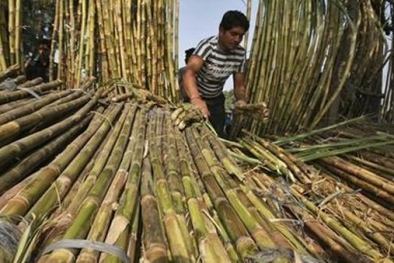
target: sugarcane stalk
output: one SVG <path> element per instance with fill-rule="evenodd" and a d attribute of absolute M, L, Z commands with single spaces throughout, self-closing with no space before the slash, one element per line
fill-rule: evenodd
<path fill-rule="evenodd" d="M 0 71 L 0 81 L 2 81 L 6 79 L 6 78 L 11 76 L 12 75 L 16 74 L 20 69 L 20 65 L 18 64 L 12 64 L 12 65 Z"/>
<path fill-rule="evenodd" d="M 184 239 L 189 237 L 185 237 L 183 234 L 181 225 L 177 218 L 176 212 L 169 189 L 168 183 L 165 179 L 164 169 L 159 152 L 161 149 L 156 146 L 161 144 L 160 136 L 156 136 L 162 134 L 162 121 L 164 116 L 162 114 L 158 114 L 152 118 L 149 124 L 148 136 L 150 148 L 150 152 L 149 156 L 152 167 L 153 177 L 156 192 L 163 215 L 164 226 L 166 231 L 166 235 L 173 260 L 180 262 L 192 262 L 193 256 L 188 253 L 187 244 L 189 243 Z"/>
<path fill-rule="evenodd" d="M 146 111 L 144 109 L 136 112 L 134 120 L 131 137 L 121 165 L 122 168 L 128 171 L 129 175 L 126 185 L 117 210 L 112 221 L 109 232 L 105 240 L 106 243 L 112 244 L 121 247 L 125 250 L 127 249 L 127 245 L 123 245 L 123 239 L 129 236 L 129 230 L 132 224 L 137 224 L 138 210 L 139 192 L 138 185 L 140 184 L 143 155 L 145 144 L 144 137 L 145 139 L 146 119 Z M 111 255 L 107 255 L 101 258 L 103 262 L 110 262 L 114 259 Z M 128 255 L 133 259 L 136 255 Z"/>
<path fill-rule="evenodd" d="M 291 193 L 297 198 L 311 211 L 316 215 L 318 215 L 324 222 L 326 224 L 331 228 L 338 232 L 355 248 L 360 252 L 364 253 L 370 257 L 374 260 L 387 260 L 384 262 L 393 262 L 388 259 L 378 251 L 372 247 L 369 243 L 347 229 L 332 217 L 329 215 L 319 210 L 313 203 L 308 200 L 303 196 L 296 191 L 297 190 L 290 189 Z"/>
<path fill-rule="evenodd" d="M 70 145 L 48 165 L 39 171 L 40 176 L 37 177 L 32 181 L 14 198 L 4 207 L 0 211 L 0 215 L 23 215 L 47 189 L 50 185 L 61 173 L 73 159 L 78 152 L 83 146 L 77 143 Z M 19 143 L 22 143 L 27 146 L 30 138 L 32 146 L 33 147 L 35 141 L 42 139 L 40 136 L 47 138 L 63 131 L 82 119 L 87 113 L 96 103 L 97 97 L 96 100 L 92 100 L 72 116 L 61 122 L 54 125 L 54 128 L 44 130 L 20 140 Z M 4 149 L 8 149 L 7 146 L 0 149 L 0 153 Z M 24 201 L 28 199 L 28 202 Z"/>
<path fill-rule="evenodd" d="M 72 91 L 65 91 L 63 92 L 50 94 L 44 97 L 38 101 L 35 101 L 24 106 L 16 108 L 7 112 L 6 114 L 2 114 L 0 117 L 0 125 L 2 125 L 10 121 L 37 111 L 41 108 L 56 100 L 64 97 L 72 93 Z"/>
<path fill-rule="evenodd" d="M 122 127 L 122 132 L 115 144 L 111 155 L 104 169 L 98 177 L 96 182 L 89 192 L 89 195 L 82 202 L 72 223 L 68 228 L 63 237 L 63 239 L 72 239 L 85 238 L 86 235 L 90 228 L 90 222 L 96 214 L 99 207 L 103 200 L 104 196 L 111 184 L 122 160 L 122 157 L 126 148 L 131 129 L 131 122 L 126 122 Z M 47 262 L 69 262 L 75 258 L 75 251 L 71 249 L 55 249 L 48 258 Z"/>
<path fill-rule="evenodd" d="M 150 262 L 169 262 L 167 251 L 167 247 L 166 242 L 164 236 L 166 234 L 162 231 L 160 214 L 158 210 L 159 205 L 155 196 L 152 191 L 154 183 L 153 181 L 151 164 L 148 158 L 144 158 L 143 165 L 143 171 L 141 187 L 141 213 L 143 224 L 143 231 L 142 240 L 144 252 L 143 257 L 145 258 Z"/>
<path fill-rule="evenodd" d="M 119 170 L 116 174 L 114 179 L 102 203 L 92 224 L 91 229 L 87 237 L 87 240 L 97 241 L 101 242 L 104 241 L 106 235 L 110 225 L 112 217 L 111 216 L 113 212 L 113 206 L 118 200 L 123 190 L 123 188 L 127 180 L 128 174 L 125 170 Z M 98 252 L 92 249 L 86 248 L 81 251 L 75 262 L 97 262 L 98 256 Z"/>
<path fill-rule="evenodd" d="M 44 143 L 53 137 L 62 132 L 66 129 L 70 127 L 83 118 L 97 103 L 99 94 L 95 94 L 97 95 L 75 113 L 71 116 L 47 128 L 25 137 L 18 140 L 1 148 L 0 149 L 0 163 L 5 163 L 9 161 L 12 157 L 16 157 L 20 156 L 29 150 L 35 147 Z"/>
<path fill-rule="evenodd" d="M 179 176 L 180 172 L 178 162 L 179 159 L 178 154 L 176 147 L 175 129 L 172 121 L 169 115 L 164 115 L 165 113 L 163 111 L 164 120 L 165 124 L 164 129 L 164 134 L 166 134 L 166 137 L 163 143 L 165 149 L 164 154 L 168 156 L 165 163 L 165 169 L 166 177 L 169 183 L 169 189 L 171 193 L 175 211 L 185 240 L 188 252 L 192 257 L 197 258 L 197 250 L 196 245 L 194 241 L 190 236 L 185 217 L 186 212 L 184 200 L 184 193 L 182 185 L 181 177 Z"/>
<path fill-rule="evenodd" d="M 118 105 L 117 107 L 113 107 L 108 113 L 108 121 L 103 121 L 103 117 L 97 116 L 96 123 L 92 124 L 92 129 L 89 139 L 85 142 L 84 146 L 70 163 L 52 184 L 49 188 L 35 204 L 30 210 L 27 216 L 30 216 L 34 214 L 38 215 L 49 211 L 55 207 L 60 200 L 61 202 L 81 172 L 105 138 L 111 127 L 111 123 L 115 123 L 116 118 L 121 110 L 123 105 Z M 85 192 L 87 192 L 93 184 L 86 184 L 87 178 L 80 188 Z M 75 212 L 70 207 L 79 206 L 80 202 L 73 202 L 66 208 L 69 213 Z M 80 197 L 77 192 L 74 196 L 75 200 L 84 200 L 85 195 Z M 117 125 L 114 134 L 118 134 L 120 130 L 121 125 Z M 106 146 L 113 148 L 113 144 L 106 144 Z M 97 157 L 96 165 L 100 161 Z M 121 118 L 118 122 L 123 123 Z M 81 140 L 86 140 L 86 138 L 81 138 Z"/>
<path fill-rule="evenodd" d="M 254 241 L 250 238 L 247 230 L 241 220 L 233 209 L 228 201 L 225 197 L 225 195 L 216 181 L 209 167 L 201 153 L 197 144 L 196 139 L 193 135 L 191 128 L 186 128 L 186 138 L 190 149 L 194 158 L 196 166 L 201 176 L 201 178 L 207 190 L 209 197 L 213 200 L 213 204 L 218 213 L 219 217 L 223 223 L 228 234 L 233 243 L 237 245 L 237 250 L 242 258 L 253 255 L 257 252 L 257 247 Z M 231 224 L 227 223 L 231 222 Z"/>
<path fill-rule="evenodd" d="M 119 137 L 124 135 L 120 134 L 122 130 L 123 125 L 130 125 L 128 121 L 132 121 L 135 111 L 134 106 L 132 110 L 126 105 L 125 108 L 120 108 L 121 112 L 121 116 L 117 119 L 109 119 L 112 121 L 108 124 L 116 124 L 113 129 L 105 143 L 98 154 L 96 158 L 95 164 L 89 172 L 84 181 L 75 194 L 75 198 L 79 200 L 83 200 L 87 195 L 89 191 L 93 186 L 98 177 L 105 167 L 111 155 L 115 145 Z M 80 203 L 74 202 L 67 207 L 67 212 L 72 214 L 76 212 Z M 78 162 L 81 163 L 86 163 L 91 157 L 94 152 L 87 148 L 87 154 L 82 156 L 84 156 L 84 162 Z M 71 169 L 71 174 L 79 174 L 79 172 L 75 172 Z M 74 170 L 75 165 L 69 167 Z M 71 175 L 71 177 L 75 180 L 74 176 Z M 117 118 L 117 115 L 113 116 Z M 81 168 L 84 166 L 82 164 Z M 108 130 L 110 127 L 107 127 Z"/>
<path fill-rule="evenodd" d="M 88 125 L 91 120 L 93 116 L 88 116 L 79 123 L 52 141 L 49 142 L 43 147 L 24 159 L 15 167 L 8 171 L 4 173 L 0 176 L 0 194 L 2 194 L 8 189 L 12 187 L 26 177 L 40 165 L 46 161 L 61 149 L 62 149 L 71 141 Z"/>
<path fill-rule="evenodd" d="M 24 90 L 16 90 L 18 91 L 4 93 L 6 92 L 0 92 L 0 104 L 6 103 L 12 101 L 24 98 L 31 96 L 31 95 L 28 91 Z M 35 94 L 40 94 L 50 90 L 52 90 L 56 88 L 62 84 L 61 80 L 56 80 L 56 81 L 40 84 L 31 88 L 31 91 L 37 93 Z"/>

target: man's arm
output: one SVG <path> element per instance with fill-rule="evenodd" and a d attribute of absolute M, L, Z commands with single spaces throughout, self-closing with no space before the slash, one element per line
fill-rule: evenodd
<path fill-rule="evenodd" d="M 192 55 L 190 58 L 184 73 L 183 78 L 183 83 L 185 91 L 189 98 L 191 103 L 198 107 L 202 112 L 205 117 L 209 117 L 209 111 L 206 104 L 202 99 L 200 94 L 198 90 L 196 79 L 196 75 L 202 67 L 204 62 L 203 59 L 198 56 Z"/>
<path fill-rule="evenodd" d="M 234 95 L 236 100 L 235 104 L 239 106 L 245 105 L 247 103 L 246 94 L 245 77 L 245 73 L 234 73 L 233 75 L 234 91 Z"/>

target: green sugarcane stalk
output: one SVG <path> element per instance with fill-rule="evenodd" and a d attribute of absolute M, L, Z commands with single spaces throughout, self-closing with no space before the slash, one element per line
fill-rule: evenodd
<path fill-rule="evenodd" d="M 4 173 L 0 177 L 0 194 L 2 194 L 7 190 L 15 185 L 25 178 L 33 171 L 43 163 L 53 156 L 61 149 L 65 147 L 70 142 L 84 129 L 88 126 L 93 116 L 90 115 L 85 118 L 79 123 L 68 130 L 63 134 L 60 135 L 52 141 L 49 142 L 44 146 L 21 161 L 18 165 L 14 167 L 10 170 Z"/>
<path fill-rule="evenodd" d="M 174 205 L 170 193 L 168 183 L 165 179 L 165 174 L 163 165 L 160 156 L 160 148 L 156 146 L 161 145 L 161 136 L 156 135 L 162 135 L 162 121 L 164 117 L 162 114 L 157 114 L 149 123 L 148 137 L 149 141 L 150 151 L 149 155 L 152 167 L 155 189 L 161 209 L 162 209 L 164 225 L 166 231 L 166 235 L 173 260 L 180 262 L 193 262 L 193 256 L 188 253 L 187 245 L 188 243 L 184 238 L 190 238 L 183 235 L 181 224 L 178 220 Z"/>
<path fill-rule="evenodd" d="M 186 212 L 184 198 L 185 195 L 183 190 L 179 166 L 179 161 L 178 152 L 176 148 L 176 143 L 175 130 L 178 128 L 174 128 L 173 123 L 169 115 L 164 115 L 166 112 L 162 112 L 159 114 L 163 114 L 165 123 L 164 132 L 166 136 L 163 142 L 164 148 L 164 154 L 168 156 L 165 163 L 165 169 L 166 177 L 168 181 L 169 185 L 169 189 L 171 193 L 175 211 L 177 214 L 177 218 L 181 228 L 181 230 L 185 240 L 188 252 L 195 260 L 197 257 L 197 251 L 196 244 L 192 238 L 189 232 L 186 221 L 185 216 Z"/>
<path fill-rule="evenodd" d="M 225 147 L 213 134 L 206 126 L 203 126 L 202 130 L 201 131 L 202 136 L 207 137 L 212 146 L 213 149 L 219 160 L 220 160 L 227 172 L 231 174 L 236 176 L 241 182 L 245 179 L 243 173 L 238 167 L 233 159 L 228 153 Z"/>
<path fill-rule="evenodd" d="M 122 131 L 115 145 L 111 155 L 104 170 L 99 175 L 96 182 L 89 192 L 89 194 L 85 200 L 81 204 L 72 224 L 68 228 L 63 237 L 65 239 L 74 239 L 85 238 L 86 235 L 90 228 L 89 226 L 90 222 L 96 214 L 105 194 L 110 186 L 122 160 L 122 157 L 126 148 L 131 129 L 131 123 L 127 121 L 124 125 L 120 123 L 119 125 L 122 125 Z M 50 262 L 69 262 L 74 259 L 74 253 L 76 252 L 71 249 L 57 249 L 52 252 L 47 261 Z"/>
<path fill-rule="evenodd" d="M 308 247 L 303 240 L 303 239 L 294 234 L 285 224 L 281 223 L 280 217 L 278 221 L 278 219 L 268 206 L 269 202 L 267 204 L 263 203 L 261 199 L 252 191 L 252 188 L 247 185 L 240 185 L 241 188 L 250 201 L 256 208 L 263 217 L 269 222 L 273 229 L 278 231 L 295 250 L 303 253 L 307 253 Z M 269 192 L 267 188 L 272 184 L 273 180 L 272 178 L 268 176 L 263 173 L 261 173 L 258 179 L 257 177 L 255 181 L 260 181 L 261 184 L 258 185 L 268 192 Z M 309 251 L 312 253 L 313 255 L 313 251 Z"/>
<path fill-rule="evenodd" d="M 139 248 L 141 241 L 139 238 L 139 231 L 141 223 L 141 219 L 140 206 L 135 207 L 137 210 L 133 217 L 131 227 L 130 237 L 123 242 L 128 244 L 127 254 L 130 259 L 132 263 L 138 261 L 137 255 L 137 251 L 139 251 Z M 122 236 L 127 236 L 123 234 Z"/>
<path fill-rule="evenodd" d="M 228 176 L 225 176 L 225 174 L 214 162 L 214 157 L 210 153 L 214 151 L 206 151 L 205 152 L 203 148 L 202 152 L 208 164 L 215 175 L 216 180 L 218 181 L 222 189 L 227 189 L 225 190 L 226 196 L 234 208 L 237 212 L 244 224 L 248 229 L 249 232 L 260 247 L 274 249 L 280 244 L 282 248 L 283 247 L 288 247 L 289 246 L 285 240 L 279 235 L 274 235 L 275 241 L 279 243 L 274 242 L 271 235 L 268 233 L 275 233 L 273 228 L 264 223 L 262 219 L 258 220 L 259 216 L 256 209 L 253 206 L 253 209 L 245 207 L 247 204 L 251 205 L 247 198 L 242 191 L 235 191 L 235 189 L 228 189 L 229 187 L 236 187 L 237 184 Z M 279 262 L 285 262 L 288 260 L 284 258 L 277 258 L 276 261 Z M 204 143 L 200 140 L 196 140 L 201 142 L 202 145 Z M 263 222 L 264 228 L 262 225 Z"/>
<path fill-rule="evenodd" d="M 386 260 L 383 262 L 393 262 L 389 259 L 388 259 L 378 251 L 372 247 L 369 243 L 350 231 L 344 227 L 337 221 L 329 215 L 323 212 L 311 202 L 304 197 L 295 190 L 291 188 L 290 192 L 298 199 L 311 211 L 316 215 L 318 215 L 323 221 L 327 225 L 342 235 L 354 248 L 370 257 L 375 260 Z"/>
<path fill-rule="evenodd" d="M 91 100 L 84 106 L 71 116 L 67 118 L 62 121 L 55 124 L 48 128 L 42 130 L 18 140 L 5 146 L 0 149 L 0 164 L 10 161 L 11 157 L 18 157 L 30 150 L 44 143 L 73 125 L 80 120 L 97 104 L 98 100 L 99 92 L 98 92 L 95 97 Z"/>
<path fill-rule="evenodd" d="M 210 199 L 212 199 L 214 207 L 218 212 L 219 217 L 223 223 L 226 230 L 232 242 L 236 244 L 237 250 L 241 257 L 245 258 L 256 253 L 257 251 L 257 247 L 254 241 L 250 238 L 247 230 L 238 216 L 231 206 L 222 190 L 216 181 L 198 146 L 196 139 L 193 135 L 194 131 L 190 128 L 186 128 L 186 138 L 190 149 L 194 158 L 196 166 L 199 172 Z"/>
<path fill-rule="evenodd" d="M 311 182 L 310 177 L 312 176 L 310 173 L 311 169 L 307 167 L 304 163 L 299 160 L 294 156 L 288 153 L 284 149 L 280 147 L 275 144 L 258 137 L 254 137 L 252 138 L 261 144 L 272 153 L 279 157 L 300 181 L 305 184 L 310 184 Z M 246 131 L 243 131 L 250 136 L 252 136 L 253 135 Z"/>
<path fill-rule="evenodd" d="M 301 218 L 308 229 L 310 229 L 321 241 L 327 245 L 329 250 L 338 258 L 345 261 L 350 263 L 354 261 L 355 257 L 361 263 L 372 263 L 372 261 L 364 256 L 360 256 L 359 252 L 354 249 L 343 237 L 338 235 L 332 230 L 321 222 L 321 221 L 316 219 L 309 213 L 300 207 L 296 205 L 292 205 L 288 204 L 287 206 L 290 208 L 291 212 L 297 215 L 297 218 Z"/>
<path fill-rule="evenodd" d="M 28 115 L 9 122 L 4 124 L 0 125 L 0 141 L 5 140 L 13 136 L 20 134 L 25 131 L 35 126 L 40 123 L 49 122 L 55 119 L 59 119 L 59 116 L 65 115 L 70 112 L 78 109 L 89 101 L 89 96 L 85 95 L 80 98 L 67 103 L 62 104 L 51 108 L 43 108 L 34 112 L 34 113 Z"/>
<path fill-rule="evenodd" d="M 124 136 L 121 133 L 123 125 L 130 125 L 130 122 L 134 116 L 136 108 L 130 109 L 127 105 L 123 108 L 121 107 L 120 118 L 116 114 L 109 124 L 116 124 L 112 128 L 112 130 L 103 146 L 100 146 L 100 152 L 97 154 L 95 164 L 89 172 L 81 185 L 76 193 L 74 198 L 78 200 L 82 200 L 86 197 L 90 190 L 93 186 L 98 177 L 105 167 L 111 155 L 115 145 L 119 138 L 119 137 Z M 72 202 L 67 208 L 67 212 L 73 214 L 78 210 L 79 204 L 78 202 Z M 87 162 L 95 151 L 91 151 L 88 147 L 86 150 L 87 152 L 82 155 L 84 162 L 78 162 L 81 163 L 87 163 Z M 71 169 L 71 174 L 78 174 L 79 172 L 75 173 Z M 107 133 L 105 133 L 100 138 L 104 138 Z M 75 165 L 69 167 L 72 169 Z M 82 164 L 81 168 L 84 166 Z M 109 130 L 105 130 L 108 132 Z M 66 173 L 66 177 L 68 177 Z"/>
<path fill-rule="evenodd" d="M 154 186 L 151 164 L 148 158 L 144 158 L 142 179 L 141 186 L 141 215 L 143 223 L 142 227 L 143 229 L 142 241 L 144 250 L 143 257 L 147 259 L 150 262 L 170 262 L 167 253 L 167 246 L 165 238 L 164 239 L 165 234 L 162 230 L 161 226 L 162 222 L 158 209 L 159 205 L 153 192 Z"/>
<path fill-rule="evenodd" d="M 71 162 L 51 185 L 47 191 L 42 196 L 34 205 L 30 210 L 26 217 L 32 216 L 33 214 L 38 215 L 52 210 L 60 200 L 61 202 L 83 169 L 85 167 L 107 135 L 111 127 L 111 124 L 116 122 L 123 123 L 122 120 L 116 120 L 116 119 L 123 107 L 123 105 L 117 105 L 108 111 L 106 115 L 107 119 L 103 120 L 102 116 L 97 116 L 97 122 L 92 125 L 92 131 L 89 137 L 89 139 Z M 86 186 L 86 180 L 80 187 L 86 193 L 92 186 L 92 182 Z M 71 213 L 75 211 L 69 208 L 74 203 L 77 208 L 80 203 L 78 202 L 73 202 L 66 208 L 67 212 Z M 116 125 L 114 134 L 116 138 L 120 130 L 122 125 Z M 74 196 L 74 200 L 84 200 L 84 196 L 78 196 L 77 192 Z M 113 148 L 113 144 L 106 144 L 106 146 Z M 124 118 L 126 118 L 126 114 L 124 112 Z M 85 138 L 81 138 L 82 140 L 86 140 Z"/>
<path fill-rule="evenodd" d="M 145 142 L 146 118 L 146 110 L 142 109 L 137 111 L 134 119 L 131 137 L 121 165 L 122 169 L 128 170 L 129 176 L 118 208 L 116 211 L 110 227 L 109 233 L 104 242 L 122 247 L 125 251 L 128 248 L 123 245 L 123 239 L 129 236 L 129 230 L 132 223 L 137 224 L 138 220 L 138 212 L 139 190 L 138 186 L 140 185 L 143 156 Z M 110 255 L 105 255 L 102 259 L 103 262 L 110 262 L 115 258 Z M 130 255 L 130 257 L 135 258 L 135 255 Z"/>
<path fill-rule="evenodd" d="M 0 92 L 0 104 L 2 104 L 13 101 L 21 99 L 28 97 L 32 96 L 31 95 L 28 91 L 24 90 L 16 90 L 18 91 L 8 92 Z M 52 90 L 60 86 L 63 83 L 59 80 L 55 81 L 41 84 L 34 86 L 30 88 L 32 92 L 34 92 L 39 95 L 47 91 Z"/>
<path fill-rule="evenodd" d="M 53 93 L 48 95 L 43 96 L 41 99 L 30 104 L 28 104 L 23 107 L 14 108 L 14 109 L 9 111 L 5 114 L 0 115 L 0 125 L 2 125 L 10 121 L 37 111 L 41 108 L 50 103 L 54 101 L 64 97 L 72 93 L 72 91 L 68 90 L 70 91 L 65 91 L 57 93 Z"/>
<path fill-rule="evenodd" d="M 51 184 L 60 174 L 74 158 L 83 146 L 83 140 L 70 145 L 48 165 L 39 171 L 40 176 L 35 177 L 35 180 L 33 180 L 14 198 L 4 207 L 0 211 L 0 215 L 24 215 L 28 210 L 48 188 Z M 31 147 L 35 146 L 36 140 L 53 136 L 65 129 L 69 128 L 84 117 L 87 113 L 97 102 L 97 96 L 96 99 L 91 101 L 78 111 L 78 112 L 57 124 L 50 128 L 44 130 L 20 140 L 18 142 L 26 146 L 30 143 Z M 5 149 L 9 149 L 7 146 L 0 149 L 0 153 Z M 8 146 L 11 148 L 12 144 Z"/>
<path fill-rule="evenodd" d="M 205 215 L 208 214 L 206 208 L 202 207 L 203 204 L 201 200 L 202 197 L 193 174 L 192 170 L 188 161 L 188 157 L 190 158 L 187 153 L 186 147 L 180 140 L 176 140 L 176 144 L 179 157 L 179 167 L 182 178 L 183 187 L 185 192 L 186 201 L 189 211 L 193 227 L 194 234 L 198 243 L 198 246 L 200 255 L 205 262 L 226 262 L 230 260 L 225 248 L 216 232 L 217 231 L 209 231 L 209 228 L 206 223 Z M 239 257 L 231 245 L 230 244 L 226 250 L 234 252 L 231 253 L 233 261 L 239 261 Z M 177 130 L 175 128 L 175 134 L 177 138 L 181 138 L 182 134 Z"/>
<path fill-rule="evenodd" d="M 128 174 L 125 170 L 120 169 L 117 173 L 102 203 L 92 224 L 91 229 L 87 237 L 87 240 L 102 242 L 105 238 L 111 222 L 113 210 L 113 205 L 116 204 L 124 189 L 124 186 L 127 180 Z M 77 262 L 97 262 L 98 257 L 99 253 L 93 249 L 85 248 L 87 249 L 82 249 L 76 261 Z"/>
<path fill-rule="evenodd" d="M 268 167 L 268 168 L 281 174 L 284 175 L 293 182 L 295 182 L 294 174 L 288 169 L 287 165 L 268 150 L 255 143 L 249 139 L 245 137 L 241 139 L 240 143 L 250 151 L 256 156 L 259 156 L 264 162 Z"/>
<path fill-rule="evenodd" d="M 361 233 L 368 237 L 380 246 L 381 246 L 385 249 L 391 254 L 393 254 L 394 252 L 393 250 L 394 246 L 387 238 L 378 232 L 375 232 L 371 227 L 366 225 L 367 223 L 362 219 L 361 219 L 351 212 L 351 211 L 344 210 L 343 209 L 342 214 L 344 217 L 341 221 L 345 226 L 353 232 L 356 233 L 360 231 L 361 231 Z"/>

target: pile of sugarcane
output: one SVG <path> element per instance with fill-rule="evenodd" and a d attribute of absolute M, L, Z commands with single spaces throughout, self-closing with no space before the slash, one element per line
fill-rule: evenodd
<path fill-rule="evenodd" d="M 28 243 L 15 255 L 32 262 L 112 262 L 117 259 L 128 258 L 133 261 L 142 258 L 149 261 L 214 262 L 244 261 L 255 257 L 264 256 L 264 251 L 276 251 L 275 257 L 286 263 L 296 255 L 306 257 L 310 254 L 317 258 L 328 256 L 310 250 L 300 236 L 294 236 L 288 226 L 263 220 L 271 212 L 266 207 L 265 202 L 253 193 L 252 185 L 247 184 L 243 173 L 226 152 L 224 147 L 206 126 L 188 127 L 182 134 L 172 121 L 168 105 L 161 105 L 153 101 L 111 102 L 102 97 L 103 89 L 93 92 L 89 88 L 92 83 L 87 83 L 81 88 L 55 92 L 57 82 L 23 87 L 0 91 L 0 97 L 3 121 L 0 127 L 0 163 L 3 168 L 0 177 L 1 184 L 0 213 L 3 219 L 16 225 L 26 236 L 23 240 Z M 15 82 L 18 78 L 10 78 L 0 84 Z"/>
<path fill-rule="evenodd" d="M 79 88 L 57 91 L 58 81 L 42 84 L 38 78 L 35 83 L 23 81 L 23 76 L 6 75 L 0 86 L 9 88 L 0 91 L 0 174 L 0 214 L 2 221 L 15 227 L 15 233 L 23 233 L 13 258 L 19 262 L 134 262 L 139 260 L 167 262 L 310 262 L 355 262 L 392 262 L 392 212 L 379 203 L 348 187 L 333 176 L 320 173 L 295 155 L 285 151 L 276 144 L 253 139 L 244 138 L 233 158 L 224 145 L 204 123 L 196 122 L 181 131 L 171 117 L 174 107 L 152 94 L 135 91 L 132 96 L 114 98 L 106 95 L 108 86 L 94 90 L 90 79 Z M 245 161 L 237 162 L 248 150 L 251 154 L 244 158 L 254 159 L 255 169 Z M 262 145 L 271 150 L 271 159 L 263 155 Z"/>
<path fill-rule="evenodd" d="M 372 127 L 364 118 L 358 118 L 341 124 L 328 127 L 308 133 L 286 138 L 260 138 L 244 130 L 244 137 L 239 139 L 239 145 L 233 144 L 233 155 L 244 155 L 247 151 L 249 162 L 266 167 L 268 176 L 264 175 L 262 189 L 278 198 L 282 207 L 272 204 L 279 210 L 284 209 L 294 217 L 328 247 L 338 253 L 349 256 L 347 260 L 355 262 L 354 255 L 350 255 L 349 251 L 356 253 L 362 252 L 371 257 L 377 262 L 385 257 L 392 260 L 394 256 L 392 239 L 394 233 L 393 214 L 394 204 L 394 157 L 392 153 L 394 146 L 394 139 L 392 127 Z M 356 262 L 362 262 L 363 258 L 359 257 Z"/>
<path fill-rule="evenodd" d="M 60 63 L 58 64 L 56 76 L 61 79 L 67 79 L 66 84 L 78 86 L 81 82 L 83 75 L 90 76 L 97 76 L 99 81 L 106 82 L 112 79 L 122 79 L 141 87 L 149 90 L 154 94 L 164 96 L 170 99 L 175 99 L 178 95 L 176 82 L 177 62 L 177 49 L 178 1 L 154 1 L 150 0 L 116 1 L 90 1 L 85 0 L 77 1 L 68 0 L 66 1 L 57 1 L 51 49 L 53 53 L 58 50 Z M 54 63 L 51 63 L 51 70 L 55 70 Z"/>
<path fill-rule="evenodd" d="M 62 88 L 71 88 L 82 85 L 86 78 L 95 77 L 100 82 L 105 83 L 111 80 L 120 80 L 129 82 L 134 86 L 146 89 L 157 95 L 163 96 L 173 101 L 178 98 L 177 72 L 178 66 L 178 1 L 159 1 L 145 0 L 115 1 L 69 0 L 57 0 L 51 29 L 51 48 L 49 72 L 50 80 L 59 79 L 63 81 Z M 34 30 L 24 26 L 20 0 L 1 1 L 0 6 L 0 71 L 4 71 L 12 65 L 18 65 L 23 70 L 24 65 L 21 34 L 22 30 Z M 117 94 L 126 92 L 121 86 L 116 90 L 111 91 Z M 46 7 L 48 3 L 44 3 L 36 7 Z M 25 39 L 24 41 L 37 41 L 34 39 Z M 49 2 L 41 0 L 39 2 Z"/>
<path fill-rule="evenodd" d="M 263 123 L 252 118 L 245 122 L 244 127 L 257 135 L 272 134 L 282 135 L 310 130 L 320 126 L 338 122 L 340 116 L 351 118 L 366 114 L 376 114 L 376 120 L 393 123 L 393 107 L 392 62 L 391 48 L 387 47 L 386 36 L 382 29 L 389 27 L 390 22 L 385 20 L 385 16 L 394 10 L 392 1 L 359 0 L 339 1 L 296 1 L 259 1 L 247 77 L 247 85 L 251 102 L 267 102 L 271 115 L 268 123 Z M 387 83 L 382 84 L 383 67 L 388 61 L 390 65 Z"/>

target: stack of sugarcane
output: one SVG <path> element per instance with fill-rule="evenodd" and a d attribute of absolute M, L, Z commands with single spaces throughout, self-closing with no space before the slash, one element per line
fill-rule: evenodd
<path fill-rule="evenodd" d="M 394 226 L 391 222 L 394 218 L 394 185 L 393 180 L 394 176 L 392 151 L 394 143 L 394 136 L 371 127 L 362 117 L 336 125 L 293 137 L 282 138 L 274 140 L 259 138 L 245 131 L 244 135 L 239 141 L 240 146 L 254 157 L 253 162 L 264 166 L 268 174 L 274 175 L 277 179 L 259 174 L 263 191 L 268 192 L 275 190 L 273 194 L 279 198 L 282 208 L 275 204 L 278 209 L 285 209 L 290 217 L 295 217 L 332 250 L 341 255 L 348 261 L 361 251 L 367 258 L 359 257 L 356 262 L 363 262 L 369 258 L 373 263 L 384 259 L 391 263 L 394 257 L 392 239 L 394 232 Z M 237 156 L 244 154 L 237 145 L 233 144 L 233 154 Z"/>
<path fill-rule="evenodd" d="M 136 93 L 125 101 L 114 102 L 108 97 L 103 101 L 104 87 L 94 93 L 87 82 L 82 88 L 57 91 L 37 85 L 22 89 L 18 88 L 0 92 L 0 97 L 3 121 L 0 125 L 0 164 L 2 168 L 0 176 L 0 214 L 2 221 L 12 225 L 22 234 L 15 258 L 21 262 L 133 262 L 143 259 L 149 261 L 195 262 L 199 260 L 206 262 L 322 262 L 326 260 L 348 260 L 357 253 L 350 249 L 347 257 L 334 248 L 326 251 L 314 237 L 314 232 L 303 232 L 295 222 L 300 219 L 285 209 L 274 189 L 264 187 L 269 181 L 263 172 L 252 171 L 247 172 L 229 155 L 224 146 L 206 125 L 191 125 L 180 131 L 171 118 L 172 111 L 168 104 L 161 104 L 153 100 L 145 100 Z M 366 254 L 365 262 L 371 262 L 381 254 Z M 295 189 L 308 189 L 308 183 Z M 297 194 L 293 193 L 286 193 L 286 199 Z M 35 92 L 40 98 L 34 98 L 30 91 Z M 17 80 L 10 78 L 6 83 Z"/>
<path fill-rule="evenodd" d="M 178 0 L 170 1 L 135 0 L 125 1 L 118 0 L 109 2 L 105 1 L 81 0 L 57 0 L 53 17 L 47 18 L 53 20 L 53 28 L 50 28 L 52 34 L 49 73 L 50 78 L 57 78 L 63 81 L 63 86 L 69 88 L 82 85 L 86 78 L 94 76 L 102 83 L 120 79 L 131 83 L 135 86 L 149 90 L 154 94 L 173 100 L 178 98 L 177 84 L 178 52 Z M 35 33 L 32 28 L 26 28 L 22 16 L 21 0 L 0 1 L 0 72 L 13 65 L 18 65 L 22 71 L 24 66 L 21 36 L 22 29 Z M 111 91 L 117 94 L 128 92 L 124 88 L 120 87 Z M 48 6 L 48 1 L 39 0 L 37 6 L 43 8 Z M 24 41 L 36 41 L 36 39 L 24 39 Z"/>
<path fill-rule="evenodd" d="M 259 1 L 251 52 L 248 64 L 247 81 L 250 103 L 266 102 L 271 113 L 268 124 L 251 118 L 243 123 L 243 127 L 258 135 L 295 133 L 318 127 L 318 125 L 337 122 L 340 116 L 353 117 L 368 113 L 379 114 L 381 121 L 392 121 L 393 106 L 392 102 L 393 90 L 390 77 L 387 78 L 386 89 L 382 88 L 382 72 L 386 61 L 392 62 L 391 51 L 386 48 L 385 36 L 382 30 L 386 8 L 380 5 L 388 2 L 349 0 L 351 1 Z M 379 110 L 382 101 L 385 109 Z M 388 59 L 384 60 L 385 54 Z"/>
<path fill-rule="evenodd" d="M 162 1 L 142 0 L 123 1 L 117 0 L 110 3 L 103 1 L 82 0 L 78 1 L 68 0 L 64 1 L 57 1 L 52 42 L 52 53 L 57 48 L 60 61 L 58 65 L 56 74 L 58 78 L 67 80 L 68 85 L 79 85 L 84 76 L 98 76 L 98 80 L 105 83 L 110 80 L 119 79 L 132 83 L 136 86 L 149 90 L 154 94 L 174 100 L 178 97 L 176 76 L 177 64 L 177 49 L 178 1 Z M 112 90 L 117 94 L 125 92 L 122 88 Z M 54 63 L 51 63 L 51 71 L 55 70 Z"/>

